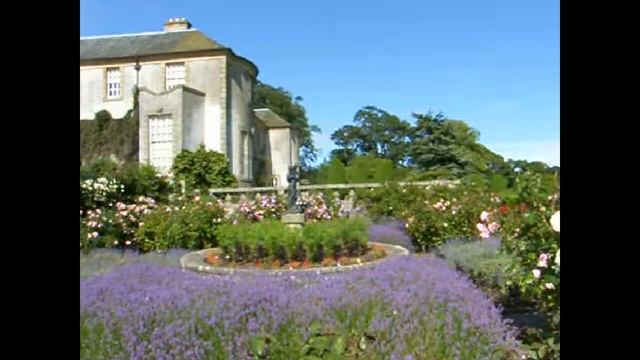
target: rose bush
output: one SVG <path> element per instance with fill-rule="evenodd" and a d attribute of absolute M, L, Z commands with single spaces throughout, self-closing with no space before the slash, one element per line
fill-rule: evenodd
<path fill-rule="evenodd" d="M 96 179 L 87 179 L 80 182 L 81 200 L 81 209 L 85 210 L 98 208 L 106 206 L 112 206 L 116 201 L 120 199 L 122 195 L 125 191 L 124 186 L 114 178 L 100 177 Z"/>
<path fill-rule="evenodd" d="M 536 359 L 552 359 L 559 358 L 560 296 L 560 273 L 559 192 L 550 193 L 548 184 L 544 184 L 538 175 L 524 173 L 515 180 L 518 197 L 514 199 L 517 203 L 526 205 L 514 206 L 510 204 L 503 204 L 498 212 L 500 219 L 503 250 L 515 257 L 517 266 L 510 267 L 509 285 L 518 290 L 523 299 L 534 301 L 549 317 L 553 330 L 551 334 L 535 334 L 529 357 Z"/>

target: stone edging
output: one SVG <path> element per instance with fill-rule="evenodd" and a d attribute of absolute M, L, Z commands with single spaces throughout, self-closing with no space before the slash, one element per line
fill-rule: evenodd
<path fill-rule="evenodd" d="M 386 253 L 386 257 L 360 264 L 355 264 L 343 266 L 319 267 L 303 269 L 271 269 L 267 270 L 247 269 L 243 269 L 214 266 L 204 261 L 205 254 L 213 249 L 206 249 L 189 253 L 184 255 L 180 259 L 180 264 L 182 268 L 200 272 L 219 274 L 253 273 L 257 272 L 269 274 L 286 273 L 317 272 L 315 273 L 331 273 L 347 271 L 362 268 L 368 266 L 374 265 L 395 257 L 408 255 L 409 251 L 405 248 L 397 245 L 373 242 L 369 242 L 369 244 L 382 246 Z"/>

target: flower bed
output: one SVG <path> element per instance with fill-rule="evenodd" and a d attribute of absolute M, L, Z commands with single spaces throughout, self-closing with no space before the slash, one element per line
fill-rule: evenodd
<path fill-rule="evenodd" d="M 408 256 L 389 260 L 366 270 L 335 274 L 300 273 L 294 276 L 258 274 L 210 277 L 145 263 L 120 266 L 109 273 L 80 280 L 80 303 L 81 359 L 116 358 L 138 359 L 149 358 L 229 359 L 298 359 L 313 355 L 322 358 L 404 359 L 408 356 L 432 359 L 492 359 L 519 358 L 518 345 L 511 327 L 501 319 L 500 310 L 466 278 L 457 273 L 441 260 L 429 257 Z"/>
<path fill-rule="evenodd" d="M 332 259 L 337 260 L 341 258 L 356 258 L 372 254 L 367 246 L 368 236 L 367 232 L 368 222 L 360 217 L 355 219 L 339 219 L 317 223 L 310 223 L 305 225 L 302 231 L 288 228 L 285 224 L 279 221 L 268 221 L 256 223 L 227 224 L 219 226 L 216 231 L 216 235 L 221 251 L 220 255 L 221 261 L 237 264 L 254 263 L 258 261 L 262 263 L 267 261 L 271 263 L 307 262 L 318 263 Z"/>
<path fill-rule="evenodd" d="M 236 262 L 227 259 L 221 249 L 214 249 L 208 250 L 204 256 L 204 262 L 211 265 L 219 267 L 246 269 L 305 269 L 322 267 L 345 266 L 361 264 L 377 260 L 386 257 L 386 252 L 384 246 L 380 245 L 373 245 L 367 247 L 362 253 L 358 255 L 334 257 L 325 257 L 320 261 L 313 262 L 308 259 L 300 260 L 291 260 L 287 261 L 278 259 L 273 260 L 265 259 L 257 259 L 252 262 Z"/>

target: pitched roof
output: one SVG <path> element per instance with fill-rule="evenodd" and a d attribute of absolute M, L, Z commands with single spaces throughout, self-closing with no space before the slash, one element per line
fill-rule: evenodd
<path fill-rule="evenodd" d="M 172 32 L 144 33 L 127 35 L 101 36 L 80 38 L 80 60 L 97 60 L 150 55 L 155 55 L 219 49 L 227 49 L 224 46 L 217 43 L 198 30 L 192 29 Z"/>
<path fill-rule="evenodd" d="M 253 111 L 257 118 L 260 119 L 267 128 L 276 128 L 291 127 L 291 124 L 282 118 L 277 114 L 271 110 L 267 108 L 262 108 L 260 109 L 254 109 Z"/>

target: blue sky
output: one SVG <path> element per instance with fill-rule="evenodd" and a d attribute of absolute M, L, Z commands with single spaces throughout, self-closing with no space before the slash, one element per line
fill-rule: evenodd
<path fill-rule="evenodd" d="M 406 119 L 414 112 L 441 111 L 448 117 L 465 121 L 480 132 L 480 142 L 504 157 L 542 161 L 559 166 L 559 0 L 397 0 L 391 1 L 301 0 L 223 0 L 164 1 L 80 0 L 80 31 L 82 36 L 159 31 L 166 19 L 185 16 L 196 28 L 258 65 L 262 82 L 283 87 L 303 98 L 310 122 L 319 125 L 324 133 L 315 137 L 316 145 L 322 149 L 321 161 L 333 146 L 329 136 L 334 130 L 351 122 L 356 111 L 365 105 L 373 105 Z"/>

